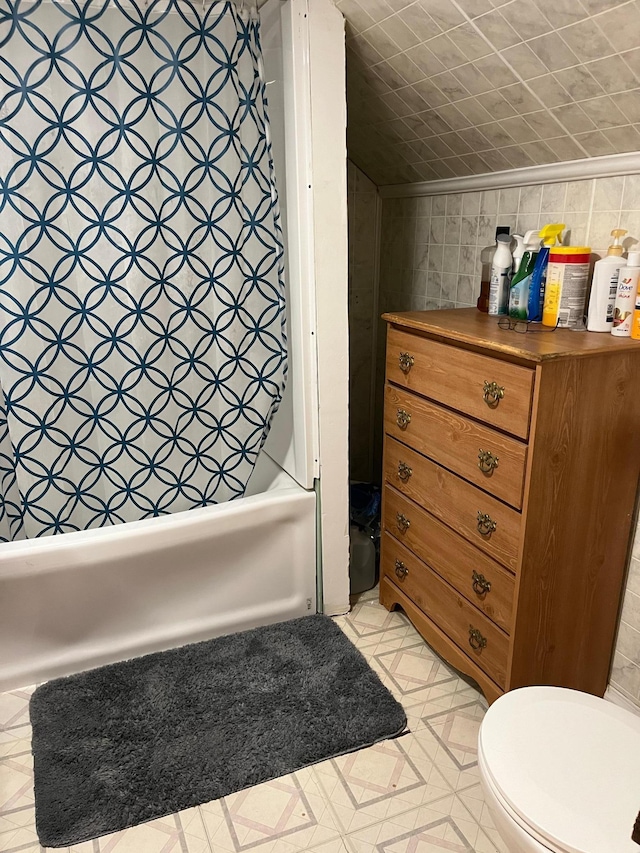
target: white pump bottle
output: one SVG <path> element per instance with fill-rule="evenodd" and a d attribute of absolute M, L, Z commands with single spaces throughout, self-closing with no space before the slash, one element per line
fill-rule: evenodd
<path fill-rule="evenodd" d="M 613 229 L 610 234 L 615 238 L 608 250 L 607 255 L 595 263 L 594 268 L 587 317 L 587 330 L 594 332 L 612 332 L 614 318 L 614 307 L 616 298 L 620 269 L 626 265 L 627 261 L 622 257 L 623 251 L 621 241 L 627 231 L 623 229 Z"/>

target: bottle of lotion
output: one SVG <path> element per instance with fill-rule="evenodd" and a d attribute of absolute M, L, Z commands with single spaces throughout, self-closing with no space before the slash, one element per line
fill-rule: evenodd
<path fill-rule="evenodd" d="M 477 301 L 477 306 L 478 310 L 488 314 L 491 271 L 491 264 L 496 248 L 495 242 L 485 248 L 480 252 L 481 272 L 481 281 L 480 294 Z M 495 234 L 496 239 L 499 234 L 509 234 L 511 229 L 507 226 L 497 226 Z"/>
<path fill-rule="evenodd" d="M 613 327 L 611 331 L 613 335 L 626 337 L 631 336 L 638 340 L 640 336 L 640 312 L 638 302 L 638 290 L 640 274 L 640 252 L 629 252 L 626 267 L 620 269 L 619 279 L 614 311 Z"/>
<path fill-rule="evenodd" d="M 613 326 L 614 309 L 620 270 L 628 262 L 622 257 L 623 249 L 621 241 L 627 231 L 623 229 L 613 229 L 610 234 L 615 238 L 608 250 L 607 255 L 595 263 L 594 268 L 587 317 L 587 330 L 594 332 L 610 332 Z"/>
<path fill-rule="evenodd" d="M 497 235 L 496 249 L 492 260 L 489 299 L 489 307 L 488 314 L 493 315 L 506 314 L 509 294 L 509 287 L 512 265 L 512 257 L 510 249 L 511 236 L 504 234 Z"/>

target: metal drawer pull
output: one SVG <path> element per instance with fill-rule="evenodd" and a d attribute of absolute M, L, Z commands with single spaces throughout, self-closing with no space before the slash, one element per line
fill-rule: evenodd
<path fill-rule="evenodd" d="M 406 483 L 412 475 L 413 472 L 410 466 L 403 462 L 398 463 L 397 473 L 398 477 L 401 481 Z"/>
<path fill-rule="evenodd" d="M 406 374 L 409 372 L 415 361 L 414 357 L 407 352 L 400 352 L 399 357 L 399 365 L 401 370 Z"/>
<path fill-rule="evenodd" d="M 397 425 L 403 430 L 407 428 L 411 421 L 412 414 L 403 409 L 398 409 L 396 419 Z"/>
<path fill-rule="evenodd" d="M 488 514 L 478 511 L 477 516 L 477 531 L 483 535 L 489 535 L 496 530 L 497 524 Z"/>
<path fill-rule="evenodd" d="M 398 528 L 400 532 L 405 533 L 409 528 L 411 523 L 409 519 L 402 513 L 398 512 L 396 515 L 396 523 Z"/>
<path fill-rule="evenodd" d="M 479 630 L 470 625 L 469 630 L 469 643 L 472 648 L 477 651 L 483 649 L 487 646 L 487 639 L 483 636 Z"/>
<path fill-rule="evenodd" d="M 401 560 L 397 559 L 395 561 L 395 572 L 398 578 L 402 580 L 409 574 L 409 570 Z"/>
<path fill-rule="evenodd" d="M 477 571 L 473 570 L 472 577 L 472 589 L 479 595 L 483 595 L 491 591 L 491 582 L 486 580 L 483 574 L 478 573 Z"/>
<path fill-rule="evenodd" d="M 481 471 L 486 474 L 491 474 L 498 466 L 499 458 L 493 455 L 490 451 L 486 451 L 482 449 L 479 449 L 478 458 L 478 466 Z"/>
<path fill-rule="evenodd" d="M 486 404 L 492 408 L 497 407 L 500 401 L 504 396 L 505 388 L 498 385 L 495 381 L 491 382 L 485 380 L 483 390 L 483 398 Z"/>

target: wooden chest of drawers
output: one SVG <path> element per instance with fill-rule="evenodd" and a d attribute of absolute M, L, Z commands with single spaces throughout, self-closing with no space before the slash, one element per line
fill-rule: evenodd
<path fill-rule="evenodd" d="M 603 695 L 607 683 L 623 586 L 640 469 L 640 344 L 629 339 L 563 330 L 520 333 L 498 329 L 496 318 L 468 309 L 383 315 L 388 327 L 385 396 L 381 572 L 380 601 L 389 609 L 400 605 L 426 640 L 446 659 L 478 682 L 490 702 L 509 689 L 534 684 L 560 685 Z"/>

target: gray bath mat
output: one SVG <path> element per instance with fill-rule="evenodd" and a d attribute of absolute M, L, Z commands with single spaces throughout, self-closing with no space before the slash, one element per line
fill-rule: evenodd
<path fill-rule="evenodd" d="M 405 714 L 354 646 L 328 616 L 309 616 L 119 663 L 43 684 L 31 697 L 37 833 L 43 847 L 65 847 L 215 799 L 339 754 L 350 752 L 401 733 L 407 724 Z"/>

